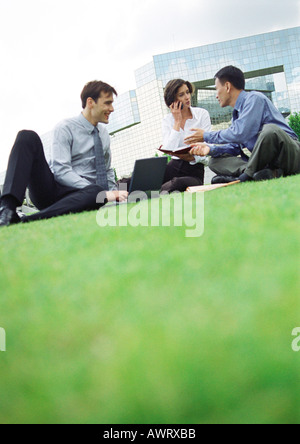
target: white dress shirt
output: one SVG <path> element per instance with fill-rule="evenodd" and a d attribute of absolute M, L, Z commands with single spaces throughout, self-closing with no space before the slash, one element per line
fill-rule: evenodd
<path fill-rule="evenodd" d="M 54 131 L 54 135 L 52 145 L 50 162 L 50 167 L 54 175 L 57 182 L 64 185 L 80 189 L 96 183 L 96 169 L 94 145 L 94 137 L 93 135 L 94 127 L 81 113 L 79 116 L 65 120 L 57 125 Z M 102 141 L 107 173 L 109 191 L 117 189 L 114 171 L 111 165 L 111 160 L 110 139 L 109 134 L 104 124 L 98 124 L 99 135 Z"/>
<path fill-rule="evenodd" d="M 211 131 L 211 121 L 209 113 L 204 109 L 200 108 L 190 107 L 193 116 L 192 119 L 187 120 L 185 124 L 184 131 L 181 127 L 180 131 L 174 130 L 175 120 L 172 114 L 167 115 L 163 121 L 162 132 L 163 130 L 163 147 L 167 150 L 173 150 L 187 145 L 184 142 L 184 140 L 195 133 L 190 129 L 202 129 L 207 132 Z M 191 165 L 198 163 L 208 164 L 208 158 L 206 157 L 195 156 L 195 162 L 190 162 Z M 180 160 L 176 157 L 173 157 L 173 159 Z"/>

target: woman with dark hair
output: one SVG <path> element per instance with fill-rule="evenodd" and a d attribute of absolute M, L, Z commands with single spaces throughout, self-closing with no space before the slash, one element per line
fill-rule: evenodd
<path fill-rule="evenodd" d="M 173 150 L 177 148 L 185 146 L 184 140 L 191 135 L 196 128 L 202 128 L 207 131 L 211 131 L 211 122 L 209 114 L 205 109 L 192 107 L 192 96 L 194 93 L 194 88 L 191 83 L 181 79 L 176 79 L 169 82 L 165 89 L 165 102 L 171 113 L 163 120 L 163 147 L 167 150 Z M 167 168 L 162 189 L 162 191 L 166 191 L 170 192 L 177 191 L 184 191 L 190 186 L 194 186 L 203 185 L 204 179 L 204 166 L 208 165 L 208 157 L 193 156 L 189 154 L 184 154 L 177 157 L 173 157 Z"/>
<path fill-rule="evenodd" d="M 194 87 L 190 82 L 180 79 L 176 79 L 169 82 L 166 86 L 164 96 L 166 105 L 170 109 L 171 113 L 163 120 L 163 145 L 165 150 L 173 150 L 185 146 L 184 140 L 191 135 L 192 135 L 195 129 L 200 128 L 205 129 L 205 131 L 211 131 L 211 120 L 208 112 L 201 108 L 192 107 L 192 96 L 194 93 Z M 208 165 L 208 158 L 187 154 L 173 157 L 167 168 L 162 189 L 162 191 L 166 191 L 170 192 L 177 191 L 185 191 L 187 187 L 194 186 L 203 185 L 204 179 L 204 166 Z"/>

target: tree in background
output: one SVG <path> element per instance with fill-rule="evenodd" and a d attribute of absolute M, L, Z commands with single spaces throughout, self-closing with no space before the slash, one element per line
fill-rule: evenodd
<path fill-rule="evenodd" d="M 300 112 L 298 113 L 294 112 L 296 113 L 291 114 L 289 118 L 289 124 L 290 126 L 300 139 Z"/>

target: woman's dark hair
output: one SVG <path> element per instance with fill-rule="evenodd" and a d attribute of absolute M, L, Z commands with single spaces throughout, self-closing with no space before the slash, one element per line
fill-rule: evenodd
<path fill-rule="evenodd" d="M 172 103 L 176 102 L 176 97 L 179 89 L 184 85 L 186 85 L 193 96 L 194 92 L 194 87 L 190 82 L 182 80 L 183 79 L 176 79 L 169 82 L 168 83 L 165 88 L 164 95 L 165 102 L 168 108 L 172 105 Z"/>
<path fill-rule="evenodd" d="M 81 94 L 82 106 L 84 110 L 86 107 L 87 100 L 88 98 L 92 98 L 95 102 L 97 102 L 103 92 L 107 94 L 115 94 L 117 97 L 117 93 L 115 89 L 111 86 L 101 81 L 93 81 L 86 84 Z"/>
<path fill-rule="evenodd" d="M 228 66 L 223 68 L 215 75 L 215 79 L 219 79 L 219 81 L 224 85 L 226 82 L 230 82 L 236 89 L 240 90 L 244 90 L 245 88 L 245 79 L 244 74 L 240 69 L 233 66 Z"/>

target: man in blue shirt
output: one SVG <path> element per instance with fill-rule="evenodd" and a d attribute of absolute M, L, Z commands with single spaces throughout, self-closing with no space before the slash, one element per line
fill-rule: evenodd
<path fill-rule="evenodd" d="M 198 144 L 191 150 L 191 154 L 203 156 L 207 155 L 211 156 L 209 167 L 218 175 L 212 179 L 212 183 L 223 183 L 233 181 L 238 179 L 243 182 L 253 180 L 266 180 L 300 173 L 300 144 L 297 136 L 294 132 L 286 123 L 283 117 L 273 104 L 264 94 L 257 92 L 245 93 L 245 77 L 241 70 L 231 65 L 220 70 L 215 77 L 215 83 L 217 94 L 217 99 L 222 107 L 230 106 L 234 108 L 232 124 L 229 129 L 213 132 L 206 132 L 201 129 L 194 129 L 194 134 L 184 141 L 188 144 Z"/>
<path fill-rule="evenodd" d="M 105 125 L 109 123 L 109 116 L 114 110 L 113 106 L 114 98 L 117 94 L 114 88 L 104 82 L 96 81 L 86 84 L 81 94 L 83 112 L 77 117 L 63 121 L 55 129 L 50 164 L 46 160 L 41 139 L 34 131 L 21 131 L 18 135 L 10 156 L 0 206 L 0 226 L 6 226 L 16 223 L 45 219 L 66 214 L 98 209 L 108 201 L 126 201 L 129 194 L 125 191 L 118 191 L 111 162 L 110 140 Z M 21 220 L 15 209 L 22 204 L 27 187 L 29 189 L 31 200 L 40 211 L 30 216 L 24 216 Z"/>

